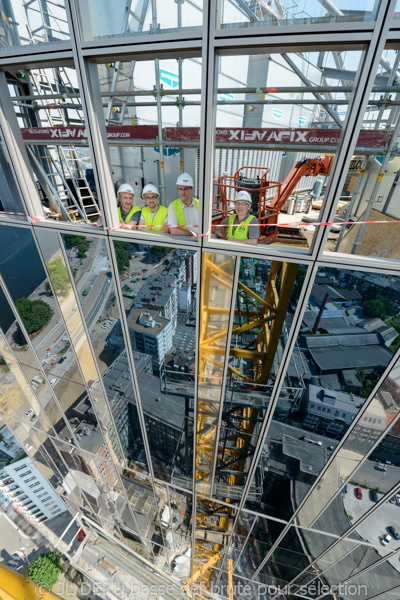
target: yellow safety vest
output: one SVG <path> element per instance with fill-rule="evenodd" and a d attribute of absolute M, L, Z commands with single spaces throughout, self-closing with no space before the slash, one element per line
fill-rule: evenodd
<path fill-rule="evenodd" d="M 181 200 L 180 198 L 172 202 L 173 207 L 178 221 L 178 225 L 181 226 L 185 226 L 186 224 Z M 191 198 L 194 202 L 197 209 L 198 211 L 199 209 L 199 200 L 195 198 Z"/>
<path fill-rule="evenodd" d="M 168 213 L 168 209 L 163 206 L 159 206 L 156 213 L 152 213 L 150 208 L 147 206 L 142 209 L 142 216 L 148 229 L 152 230 L 153 229 L 161 229 L 164 224 L 166 218 Z"/>
<path fill-rule="evenodd" d="M 245 220 L 237 224 L 235 232 L 233 235 L 233 227 L 236 215 L 232 214 L 229 218 L 228 238 L 229 237 L 240 240 L 248 239 L 248 227 L 253 217 L 252 215 L 248 216 Z"/>
<path fill-rule="evenodd" d="M 126 223 L 129 223 L 134 213 L 135 213 L 142 210 L 140 207 L 134 206 L 133 206 L 128 214 L 125 219 L 123 219 L 120 206 L 118 206 L 118 210 L 119 218 L 120 222 L 123 221 Z"/>

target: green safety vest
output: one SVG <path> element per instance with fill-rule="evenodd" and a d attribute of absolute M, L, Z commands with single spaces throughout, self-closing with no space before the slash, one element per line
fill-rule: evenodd
<path fill-rule="evenodd" d="M 168 209 L 163 206 L 159 206 L 156 213 L 152 213 L 150 208 L 147 206 L 142 209 L 142 216 L 148 229 L 152 230 L 153 229 L 161 229 L 164 224 L 166 218 L 168 213 Z"/>
<path fill-rule="evenodd" d="M 123 219 L 120 206 L 118 206 L 118 211 L 120 223 L 122 221 L 126 222 L 124 223 L 129 223 L 134 213 L 142 210 L 141 208 L 136 206 L 132 206 L 132 207 L 125 219 Z"/>
<path fill-rule="evenodd" d="M 248 227 L 245 225 L 249 225 L 253 217 L 252 215 L 248 216 L 245 220 L 236 225 L 236 229 L 233 235 L 233 229 L 234 221 L 236 216 L 237 215 L 233 214 L 229 216 L 229 221 L 228 236 L 226 237 L 230 237 L 239 240 L 243 240 L 248 239 Z"/>
<path fill-rule="evenodd" d="M 186 224 L 181 200 L 180 198 L 172 202 L 173 207 L 178 221 L 178 225 L 181 226 L 185 226 Z M 199 200 L 195 198 L 192 198 L 194 202 L 197 209 L 198 211 L 199 209 Z"/>

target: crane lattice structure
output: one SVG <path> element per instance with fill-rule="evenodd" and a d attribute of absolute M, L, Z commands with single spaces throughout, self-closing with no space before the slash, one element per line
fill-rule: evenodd
<path fill-rule="evenodd" d="M 204 257 L 204 265 L 202 270 L 199 375 L 197 414 L 195 477 L 197 497 L 195 535 L 195 551 L 192 577 L 186 582 L 189 590 L 190 584 L 198 583 L 210 590 L 217 561 L 225 554 L 232 565 L 231 556 L 232 550 L 227 544 L 234 516 L 233 501 L 238 498 L 237 492 L 243 488 L 256 445 L 267 406 L 261 404 L 259 391 L 263 390 L 270 377 L 274 358 L 282 332 L 299 265 L 282 262 L 272 261 L 263 296 L 244 281 L 238 281 L 236 292 L 233 288 L 234 280 L 234 259 L 206 253 Z M 225 357 L 244 360 L 251 365 L 246 374 L 230 363 L 227 367 L 228 371 L 251 386 L 254 393 L 253 402 L 251 392 L 247 394 L 247 400 L 237 399 L 221 405 L 220 391 L 223 380 Z M 233 343 L 227 350 L 231 296 L 235 292 L 238 297 L 232 328 L 232 342 L 238 341 L 243 334 L 253 333 L 253 341 L 247 348 L 239 347 Z M 225 481 L 225 506 L 201 495 L 213 491 L 216 496 L 217 487 L 213 478 Z M 219 430 L 219 415 L 221 415 L 221 427 Z M 246 309 L 240 308 L 244 302 Z"/>

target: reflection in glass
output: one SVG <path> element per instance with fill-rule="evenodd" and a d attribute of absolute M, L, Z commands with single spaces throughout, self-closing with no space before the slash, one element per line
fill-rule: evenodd
<path fill-rule="evenodd" d="M 70 39 L 64 0 L 58 0 L 56 3 L 49 0 L 34 0 L 31 2 L 24 2 L 21 0 L 14 0 L 11 2 L 2 2 L 2 17 L 1 42 L 0 46 L 2 51 L 39 44 L 56 44 Z"/>
<path fill-rule="evenodd" d="M 357 421 L 360 410 L 365 408 L 366 400 L 393 355 L 392 339 L 380 334 L 379 328 L 387 329 L 385 322 L 373 316 L 374 307 L 386 296 L 385 288 L 369 282 L 369 273 L 320 267 L 310 293 L 291 363 L 286 372 L 286 379 L 297 392 L 287 394 L 284 387 L 277 402 L 264 449 L 264 459 L 268 474 L 265 478 L 262 502 L 266 504 L 271 514 L 288 518 L 303 499 L 334 452 L 338 442 L 353 423 L 357 422 L 349 447 L 339 453 L 339 460 L 331 463 L 312 499 L 299 514 L 298 525 L 309 526 L 320 510 L 335 494 L 348 474 L 354 470 L 365 451 L 364 441 L 371 447 L 383 433 L 387 425 L 387 410 L 378 396 L 371 400 L 361 418 Z M 380 281 L 391 288 L 396 281 L 393 277 L 382 275 Z M 292 479 L 296 481 L 295 494 L 289 493 Z M 354 287 L 361 277 L 365 285 Z M 298 277 L 303 280 L 305 272 L 300 271 Z M 390 313 L 392 303 L 385 301 Z M 359 443 L 363 447 L 357 451 Z"/>
<path fill-rule="evenodd" d="M 196 203 L 199 196 L 197 175 L 194 168 L 200 142 L 199 135 L 200 122 L 202 62 L 200 57 L 185 57 L 139 61 L 136 56 L 129 61 L 102 64 L 98 66 L 100 90 L 105 101 L 103 105 L 105 123 L 107 127 L 111 170 L 121 225 L 125 229 L 134 227 L 136 222 L 140 224 L 140 230 L 152 233 L 162 238 L 172 233 L 180 238 L 198 233 L 199 213 Z M 189 174 L 189 178 L 183 177 L 182 186 L 193 188 L 190 196 L 183 195 L 177 184 L 184 171 Z M 151 184 L 151 197 L 154 193 L 154 203 L 144 199 L 143 192 Z M 191 197 L 196 199 L 189 210 L 181 204 L 183 214 L 179 214 L 180 198 L 189 206 Z M 133 191 L 135 196 L 119 194 L 122 185 L 126 191 Z M 178 3 L 178 7 L 189 7 L 188 3 Z M 188 100 L 182 92 L 190 94 Z M 171 203 L 177 200 L 178 207 Z M 178 224 L 187 227 L 179 229 Z"/>
<path fill-rule="evenodd" d="M 400 159 L 395 152 L 400 125 L 400 117 L 396 109 L 391 104 L 390 90 L 383 95 L 373 90 L 364 117 L 364 128 L 379 130 L 375 135 L 387 135 L 386 147 L 370 153 L 370 147 L 374 145 L 373 138 L 368 145 L 368 152 L 355 152 L 350 162 L 347 175 L 336 210 L 336 222 L 344 221 L 347 225 L 339 228 L 331 227 L 325 250 L 330 251 L 376 257 L 399 258 L 398 239 L 400 224 L 400 214 L 397 196 L 397 186 L 399 178 Z M 376 81 L 380 78 L 384 77 L 389 87 L 397 81 L 400 51 L 392 49 L 385 49 L 376 74 Z M 357 222 L 356 226 L 351 222 Z"/>
<path fill-rule="evenodd" d="M 270 26 L 301 25 L 309 23 L 316 24 L 322 23 L 367 21 L 374 20 L 379 3 L 375 0 L 369 0 L 365 2 L 356 1 L 350 7 L 342 0 L 334 2 L 320 2 L 316 0 L 303 0 L 292 2 L 286 0 L 280 1 L 244 3 L 237 1 L 222 0 L 217 15 L 217 27 L 223 29 L 235 26 L 245 27 Z"/>
<path fill-rule="evenodd" d="M 174 250 L 168 247 L 140 245 L 140 252 L 137 245 L 124 242 L 113 242 L 120 273 L 120 283 L 131 343 L 145 426 L 147 431 L 154 473 L 157 478 L 168 481 L 172 478 L 176 485 L 191 487 L 193 432 L 193 411 L 196 331 L 195 322 L 197 275 L 197 253 L 187 250 Z M 133 435 L 134 442 L 130 444 L 130 454 L 132 461 L 144 461 L 144 454 L 138 412 L 131 381 L 126 379 L 127 358 L 124 351 L 115 361 L 114 367 L 105 372 L 105 386 L 112 386 L 127 398 L 127 426 Z M 120 322 L 108 317 L 96 331 L 97 340 L 105 338 L 109 350 L 113 347 L 124 349 Z"/>
<path fill-rule="evenodd" d="M 70 222 L 96 222 L 100 214 L 97 201 L 97 194 L 94 180 L 91 155 L 86 142 L 87 136 L 76 70 L 68 66 L 62 66 L 55 68 L 41 68 L 25 70 L 18 78 L 10 80 L 9 89 L 16 114 L 26 146 L 31 168 L 43 208 L 43 214 L 49 219 Z M 40 0 L 25 4 L 31 8 L 33 4 L 41 5 L 39 15 L 44 10 L 43 5 L 54 5 L 50 2 Z"/>
<path fill-rule="evenodd" d="M 310 247 L 316 228 L 304 224 L 318 222 L 323 205 L 336 150 L 346 118 L 353 91 L 351 82 L 338 77 L 336 68 L 349 69 L 355 75 L 362 53 L 351 49 L 345 54 L 340 50 L 315 52 L 304 48 L 301 54 L 273 54 L 261 53 L 252 55 L 218 56 L 218 70 L 212 217 L 212 232 L 215 237 L 239 241 L 247 244 L 254 243 L 287 245 L 305 249 Z M 376 136 L 384 146 L 388 137 L 377 132 Z M 368 144 L 361 139 L 367 132 L 361 132 L 359 144 L 372 145 L 371 135 Z M 318 88 L 319 92 L 311 92 L 311 88 Z"/>
<path fill-rule="evenodd" d="M 79 12 L 81 24 L 81 35 L 85 41 L 113 37 L 122 37 L 128 35 L 139 35 L 145 33 L 160 33 L 177 30 L 181 31 L 187 29 L 200 29 L 202 22 L 203 0 L 194 3 L 178 2 L 171 0 L 163 0 L 145 1 L 134 0 L 129 4 L 130 10 L 126 10 L 125 1 L 119 0 L 110 7 L 106 0 L 90 0 L 85 2 L 79 2 Z"/>

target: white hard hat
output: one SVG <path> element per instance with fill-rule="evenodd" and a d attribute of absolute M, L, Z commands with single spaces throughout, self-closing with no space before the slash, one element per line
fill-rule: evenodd
<path fill-rule="evenodd" d="M 181 173 L 183 174 L 180 174 L 177 180 L 176 185 L 184 186 L 189 187 L 194 187 L 193 179 L 190 174 L 186 173 Z"/>
<path fill-rule="evenodd" d="M 250 195 L 247 191 L 242 190 L 238 192 L 237 193 L 234 199 L 234 202 L 239 201 L 246 201 L 251 204 L 252 203 L 252 199 Z"/>
<path fill-rule="evenodd" d="M 135 196 L 133 187 L 129 184 L 128 183 L 124 183 L 120 185 L 118 189 L 117 194 L 119 197 L 119 194 L 123 192 L 127 192 Z"/>
<path fill-rule="evenodd" d="M 147 184 L 143 189 L 142 193 L 142 197 L 146 196 L 145 195 L 145 194 L 150 193 L 156 194 L 158 196 L 160 195 L 156 186 L 152 184 Z"/>

